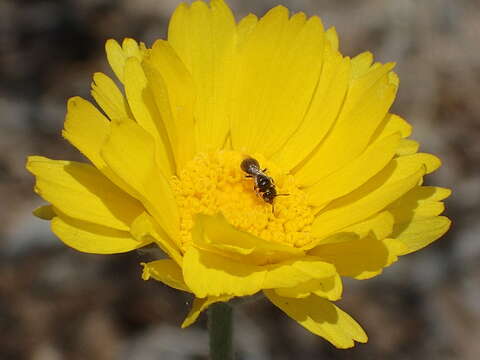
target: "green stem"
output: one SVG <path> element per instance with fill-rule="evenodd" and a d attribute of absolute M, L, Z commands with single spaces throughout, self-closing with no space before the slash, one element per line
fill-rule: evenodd
<path fill-rule="evenodd" d="M 233 351 L 233 344 L 232 340 L 233 330 L 233 309 L 228 303 L 219 302 L 210 306 L 208 310 L 208 326 L 210 341 L 210 360 L 234 360 Z"/>

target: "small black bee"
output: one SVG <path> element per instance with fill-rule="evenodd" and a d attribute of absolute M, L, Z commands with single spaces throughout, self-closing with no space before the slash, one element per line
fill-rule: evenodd
<path fill-rule="evenodd" d="M 254 179 L 254 189 L 258 196 L 259 196 L 266 202 L 272 204 L 272 212 L 273 210 L 273 202 L 276 196 L 285 196 L 289 194 L 278 194 L 275 186 L 273 178 L 265 174 L 267 170 L 266 168 L 261 171 L 260 166 L 257 160 L 253 158 L 245 158 L 241 163 L 241 169 L 249 175 L 245 176 Z"/>

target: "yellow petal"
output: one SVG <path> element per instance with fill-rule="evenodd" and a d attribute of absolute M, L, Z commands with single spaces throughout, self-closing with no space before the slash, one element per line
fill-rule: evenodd
<path fill-rule="evenodd" d="M 311 155 L 306 164 L 297 171 L 296 180 L 302 186 L 307 186 L 332 173 L 354 159 L 365 150 L 371 137 L 384 118 L 395 97 L 397 87 L 390 83 L 388 73 L 392 70 L 393 64 L 386 64 L 368 72 L 364 76 L 352 80 L 335 126 L 315 153 Z"/>
<path fill-rule="evenodd" d="M 312 101 L 303 121 L 298 129 L 288 140 L 284 147 L 279 151 L 273 155 L 276 163 L 286 170 L 290 171 L 304 160 L 321 142 L 327 134 L 336 119 L 343 102 L 348 87 L 350 76 L 351 66 L 349 58 L 343 58 L 341 54 L 333 50 L 328 43 L 324 46 L 323 63 L 317 87 L 312 97 Z"/>
<path fill-rule="evenodd" d="M 195 1 L 189 6 L 182 4 L 177 8 L 172 17 L 169 25 L 168 40 L 187 67 L 193 78 L 198 99 L 195 104 L 195 117 L 196 143 L 199 151 L 215 150 L 221 148 L 225 141 L 229 128 L 228 116 L 233 73 L 233 57 L 236 29 L 234 17 L 230 10 L 222 0 L 212 0 L 209 7 L 205 2 Z"/>
<path fill-rule="evenodd" d="M 110 119 L 120 119 L 132 116 L 127 101 L 113 80 L 103 73 L 95 73 L 93 77 L 92 88 L 91 94 L 97 103 L 103 110 Z"/>
<path fill-rule="evenodd" d="M 41 219 L 45 220 L 49 220 L 53 219 L 56 215 L 55 210 L 54 212 L 53 206 L 49 205 L 44 205 L 46 206 L 41 206 L 34 210 L 33 213 L 35 216 Z"/>
<path fill-rule="evenodd" d="M 233 296 L 221 296 L 217 297 L 195 298 L 193 302 L 192 307 L 189 313 L 180 327 L 185 328 L 189 326 L 195 322 L 201 313 L 205 310 L 212 304 L 218 302 L 226 302 L 233 298 Z"/>
<path fill-rule="evenodd" d="M 303 298 L 307 297 L 313 293 L 314 294 L 332 301 L 340 300 L 343 288 L 341 277 L 336 273 L 335 275 L 324 279 L 312 279 L 291 288 L 278 288 L 274 289 L 277 294 L 282 297 Z"/>
<path fill-rule="evenodd" d="M 339 40 L 338 35 L 336 31 L 336 28 L 332 26 L 333 27 L 328 28 L 325 34 L 327 40 L 334 51 L 338 51 L 339 47 Z"/>
<path fill-rule="evenodd" d="M 189 66 L 190 70 L 192 61 L 191 57 L 189 37 L 190 35 L 189 23 L 190 19 L 190 5 L 182 2 L 177 7 L 171 17 L 168 28 L 168 42 L 174 47 L 177 54 L 182 57 L 183 63 Z"/>
<path fill-rule="evenodd" d="M 354 347 L 354 341 L 365 343 L 369 339 L 358 323 L 347 314 L 333 304 L 326 300 L 314 295 L 301 299 L 295 299 L 278 296 L 274 291 L 263 291 L 269 300 L 301 325 L 311 332 L 326 339 L 338 348 L 345 348 Z"/>
<path fill-rule="evenodd" d="M 183 273 L 186 284 L 197 297 L 202 298 L 209 296 L 219 296 L 223 295 L 242 296 L 252 295 L 261 290 L 265 277 L 266 270 L 260 266 L 236 262 L 232 260 L 207 251 L 200 250 L 190 245 L 186 250 L 183 260 Z"/>
<path fill-rule="evenodd" d="M 383 120 L 381 124 L 377 129 L 372 137 L 371 142 L 375 142 L 383 138 L 390 136 L 395 133 L 400 133 L 403 139 L 410 136 L 412 132 L 412 126 L 405 120 L 399 116 L 394 114 L 388 113 Z"/>
<path fill-rule="evenodd" d="M 144 212 L 135 219 L 131 225 L 131 233 L 136 240 L 141 241 L 154 241 L 159 246 L 161 250 L 176 262 L 180 267 L 182 263 L 182 256 L 179 247 L 162 229 L 157 226 L 152 218 L 145 212 Z"/>
<path fill-rule="evenodd" d="M 169 137 L 175 157 L 175 161 L 178 170 L 183 168 L 184 164 L 193 157 L 196 151 L 194 127 L 194 115 L 195 91 L 192 77 L 182 62 L 168 42 L 159 40 L 154 43 L 149 57 L 145 59 L 144 68 L 156 103 Z"/>
<path fill-rule="evenodd" d="M 153 93 L 149 86 L 143 69 L 138 59 L 134 58 L 128 58 L 125 64 L 124 77 L 126 96 L 130 107 L 137 123 L 151 135 L 155 140 L 158 164 L 163 173 L 168 176 L 174 173 L 174 161 L 169 139 L 164 125 L 157 108 Z"/>
<path fill-rule="evenodd" d="M 97 168 L 101 169 L 105 168 L 105 164 L 100 155 L 100 148 L 107 136 L 109 132 L 110 123 L 104 115 L 89 102 L 79 97 L 74 97 L 69 99 L 67 107 L 67 113 L 64 125 L 63 136 L 93 163 Z"/>
<path fill-rule="evenodd" d="M 198 215 L 195 224 L 193 231 L 193 240 L 196 246 L 214 252 L 221 252 L 225 256 L 238 261 L 255 265 L 259 265 L 275 263 L 294 257 L 299 257 L 304 255 L 303 251 L 280 243 L 276 243 L 258 238 L 246 232 L 237 229 L 228 223 L 222 215 L 220 214 L 214 216 Z"/>
<path fill-rule="evenodd" d="M 336 274 L 335 267 L 331 264 L 326 262 L 321 259 L 310 256 L 306 256 L 299 259 L 289 260 L 276 264 L 268 266 L 268 271 L 266 274 L 263 289 L 276 288 L 290 288 L 306 282 L 313 279 L 319 279 L 330 278 Z"/>
<path fill-rule="evenodd" d="M 145 54 L 144 44 L 139 44 L 134 40 L 130 38 L 126 38 L 123 42 L 121 47 L 118 42 L 112 39 L 107 40 L 105 47 L 108 61 L 111 67 L 118 79 L 122 82 L 124 81 L 124 71 L 126 60 L 131 57 L 134 57 L 141 62 Z"/>
<path fill-rule="evenodd" d="M 197 248 L 187 250 L 183 262 L 185 278 L 187 283 L 197 297 L 212 296 L 217 296 L 225 293 L 237 296 L 243 296 L 245 291 L 249 295 L 263 288 L 293 287 L 313 279 L 325 279 L 336 275 L 335 269 L 332 265 L 314 257 L 298 257 L 303 252 L 297 252 L 297 258 L 283 261 L 263 266 L 258 265 L 273 262 L 275 251 L 284 249 L 280 244 L 263 244 L 262 240 L 235 229 L 220 216 L 198 216 L 192 235 L 194 244 Z M 284 254 L 291 258 L 293 253 L 289 252 Z M 237 279 L 242 273 L 246 279 Z M 257 260 L 257 264 L 252 260 L 252 255 Z M 281 259 L 277 254 L 276 260 Z M 201 289 L 207 287 L 206 291 Z"/>
<path fill-rule="evenodd" d="M 302 122 L 310 104 L 321 71 L 323 55 L 323 27 L 318 17 L 313 17 L 307 20 L 303 13 L 294 14 L 289 20 L 287 8 L 278 6 L 267 13 L 258 23 L 243 44 L 238 55 L 238 70 L 234 86 L 234 100 L 232 108 L 232 143 L 234 148 L 251 154 L 259 152 L 268 157 L 279 152 L 285 143 Z"/>
<path fill-rule="evenodd" d="M 309 254 L 320 258 L 335 265 L 338 272 L 341 276 L 347 276 L 359 279 L 365 279 L 370 278 L 379 274 L 383 271 L 383 268 L 390 266 L 393 262 L 397 261 L 398 256 L 406 249 L 400 241 L 392 239 L 386 239 L 378 240 L 372 236 L 369 236 L 359 240 L 349 242 L 333 244 L 321 245 L 309 251 Z"/>
<path fill-rule="evenodd" d="M 98 225 L 68 218 L 62 216 L 53 218 L 51 222 L 52 232 L 68 246 L 85 253 L 102 254 L 111 254 L 127 252 L 149 244 L 144 242 L 140 242 L 132 238 L 128 232 L 118 230 Z"/>
<path fill-rule="evenodd" d="M 96 108 L 89 102 L 79 97 L 69 98 L 67 115 L 65 121 L 62 135 L 84 155 L 108 178 L 119 187 L 128 193 L 132 195 L 131 188 L 120 179 L 106 164 L 100 154 L 100 150 L 105 141 L 110 131 L 110 121 Z"/>
<path fill-rule="evenodd" d="M 402 156 L 405 155 L 409 155 L 414 154 L 418 151 L 419 147 L 419 143 L 416 141 L 408 139 L 402 139 L 399 144 L 399 145 L 396 150 L 396 155 Z"/>
<path fill-rule="evenodd" d="M 91 165 L 68 161 L 58 161 L 38 156 L 32 156 L 28 158 L 27 169 L 36 176 L 35 191 L 43 198 L 61 212 L 73 218 L 106 226 L 121 230 L 128 230 L 132 221 L 143 211 L 142 205 L 118 188 Z"/>
<path fill-rule="evenodd" d="M 388 208 L 389 212 L 393 215 L 397 224 L 408 222 L 414 219 L 437 216 L 442 213 L 444 209 L 444 204 L 440 201 L 446 198 L 451 194 L 450 190 L 445 188 L 425 186 L 417 186 L 411 190 Z"/>
<path fill-rule="evenodd" d="M 338 300 L 341 298 L 343 287 L 341 276 L 337 273 L 334 276 L 326 279 L 318 280 L 320 286 L 313 290 L 313 294 L 317 295 L 317 296 L 325 298 L 332 301 Z"/>
<path fill-rule="evenodd" d="M 302 249 L 306 251 L 320 245 L 342 243 L 359 240 L 369 235 L 373 235 L 377 239 L 383 239 L 391 234 L 393 230 L 394 220 L 394 216 L 388 211 L 383 211 L 367 219 L 350 226 L 344 228 L 339 232 L 332 235 L 317 238 L 313 241 L 302 248 Z"/>
<path fill-rule="evenodd" d="M 436 216 L 438 217 L 433 217 L 414 220 L 410 222 L 402 224 L 398 224 L 394 227 L 394 231 L 391 236 L 394 237 L 405 245 L 406 249 L 400 254 L 403 255 L 417 251 L 435 241 L 448 231 L 451 224 L 451 221 L 447 218 L 443 216 Z"/>
<path fill-rule="evenodd" d="M 165 284 L 171 287 L 181 291 L 190 292 L 183 279 L 182 269 L 177 263 L 172 260 L 166 259 L 163 259 L 141 264 L 143 266 L 142 279 L 145 280 L 152 278 Z"/>
<path fill-rule="evenodd" d="M 359 235 L 353 232 L 349 232 L 342 230 L 342 231 L 330 235 L 318 237 L 301 248 L 305 251 L 307 251 L 321 244 L 330 244 L 346 242 L 352 241 L 360 239 Z"/>
<path fill-rule="evenodd" d="M 420 162 L 416 162 L 414 167 L 409 161 L 401 161 L 403 157 L 394 160 L 383 170 L 377 175 L 359 188 L 347 195 L 329 204 L 316 218 L 312 226 L 312 233 L 321 238 L 345 227 L 359 222 L 369 217 L 382 210 L 413 188 L 420 180 L 425 172 L 424 164 Z"/>
<path fill-rule="evenodd" d="M 371 66 L 373 61 L 373 55 L 370 51 L 366 51 L 352 58 L 351 65 L 352 63 L 352 69 L 351 78 L 355 79 L 360 77 L 367 73 Z"/>
<path fill-rule="evenodd" d="M 384 211 L 379 213 L 364 221 L 358 223 L 354 225 L 348 227 L 342 230 L 346 232 L 352 232 L 359 235 L 360 239 L 370 234 L 374 235 L 378 239 L 384 239 L 392 233 L 393 229 L 394 221 L 394 217 L 390 211 Z"/>
<path fill-rule="evenodd" d="M 441 166 L 441 162 L 439 158 L 431 154 L 423 153 L 417 153 L 415 154 L 402 156 L 397 159 L 397 165 L 395 170 L 389 180 L 392 181 L 402 177 L 406 174 L 412 173 L 420 164 L 424 166 L 426 171 L 426 174 L 430 174 L 436 170 Z"/>
<path fill-rule="evenodd" d="M 116 40 L 110 39 L 105 43 L 105 48 L 108 61 L 112 69 L 119 80 L 123 82 L 123 70 L 125 62 L 125 58 L 121 47 Z"/>
<path fill-rule="evenodd" d="M 237 48 L 239 48 L 240 49 L 243 45 L 246 39 L 248 39 L 255 28 L 258 22 L 258 19 L 256 15 L 252 14 L 248 14 L 248 15 L 241 19 L 238 24 L 237 27 Z"/>
<path fill-rule="evenodd" d="M 116 174 L 135 191 L 136 195 L 156 221 L 172 239 L 176 238 L 179 227 L 179 220 L 178 209 L 169 182 L 162 172 L 157 164 L 155 153 L 155 144 L 153 138 L 137 124 L 129 120 L 112 123 L 110 136 L 102 148 L 102 155 L 105 161 Z"/>
<path fill-rule="evenodd" d="M 335 275 L 335 269 L 332 265 L 313 257 L 304 257 L 302 252 L 280 244 L 270 243 L 254 237 L 249 234 L 235 229 L 224 220 L 222 216 L 198 216 L 192 233 L 194 245 L 201 250 L 191 250 L 189 259 L 196 263 L 201 262 L 203 267 L 216 268 L 216 272 L 234 273 L 243 271 L 248 276 L 260 282 L 253 285 L 262 288 L 269 288 L 292 287 L 313 279 L 324 279 Z M 211 281 L 211 286 L 222 288 L 224 292 L 228 292 L 225 287 L 231 286 L 233 275 L 222 274 L 225 278 L 218 277 L 216 281 Z M 204 270 L 190 271 L 193 281 L 199 281 L 199 273 L 206 272 Z M 223 293 L 216 293 L 209 289 L 208 295 L 218 295 Z M 185 255 L 183 264 L 186 268 L 187 255 Z M 232 294 L 236 296 L 243 296 L 238 291 Z M 205 293 L 196 293 L 199 298 Z M 246 286 L 242 283 L 236 286 Z M 204 286 L 203 283 L 196 286 Z M 294 259 L 283 260 L 294 257 Z M 247 291 L 252 291 L 249 287 Z"/>
<path fill-rule="evenodd" d="M 393 135 L 379 141 L 368 147 L 365 152 L 341 169 L 322 179 L 314 185 L 305 189 L 309 197 L 309 202 L 314 206 L 320 206 L 330 201 L 349 193 L 359 187 L 385 167 L 392 158 L 400 140 L 400 134 L 393 134 Z"/>
<path fill-rule="evenodd" d="M 136 57 L 140 60 L 142 59 L 145 54 L 146 49 L 145 44 L 141 42 L 137 43 L 134 39 L 129 38 L 125 38 L 122 43 L 122 48 L 126 58 L 132 57 Z"/>

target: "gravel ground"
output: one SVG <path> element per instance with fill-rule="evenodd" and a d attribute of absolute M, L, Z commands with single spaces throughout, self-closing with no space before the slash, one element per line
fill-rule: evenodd
<path fill-rule="evenodd" d="M 33 218 L 30 211 L 41 202 L 32 192 L 33 178 L 23 169 L 27 154 L 39 154 L 60 159 L 80 159 L 78 153 L 59 137 L 68 96 L 88 96 L 92 72 L 108 70 L 102 47 L 107 38 L 133 37 L 151 44 L 154 39 L 165 36 L 168 17 L 177 4 L 177 0 L 94 0 L 66 1 L 2 0 L 0 6 L 0 197 L 0 359 L 68 360 L 151 359 L 207 359 L 205 319 L 187 330 L 178 329 L 192 299 L 157 283 L 141 281 L 139 262 L 148 260 L 150 255 L 144 252 L 110 256 L 80 254 L 61 245 L 49 231 L 48 223 Z M 424 251 L 405 258 L 378 278 L 346 284 L 342 306 L 358 319 L 370 335 L 370 343 L 345 351 L 336 350 L 324 341 L 308 333 L 264 300 L 249 301 L 237 307 L 236 340 L 239 359 L 476 359 L 480 353 L 480 221 L 480 100 L 480 3 L 475 0 L 363 0 L 282 0 L 283 4 L 294 10 L 320 15 L 327 25 L 335 25 L 340 36 L 342 53 L 352 55 L 365 50 L 371 50 L 379 61 L 396 61 L 401 84 L 394 110 L 414 124 L 414 138 L 421 142 L 422 150 L 439 155 L 445 165 L 426 182 L 453 188 L 455 193 L 447 202 L 447 214 L 455 224 L 448 235 Z M 273 0 L 230 0 L 231 5 L 239 17 L 251 12 L 261 15 L 277 2 Z"/>

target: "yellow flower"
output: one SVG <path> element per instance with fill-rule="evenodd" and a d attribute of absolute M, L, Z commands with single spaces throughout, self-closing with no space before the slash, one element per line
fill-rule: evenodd
<path fill-rule="evenodd" d="M 144 265 L 143 279 L 153 278 L 179 290 L 192 293 L 196 298 L 183 326 L 188 326 L 212 303 L 262 292 L 271 302 L 310 331 L 343 349 L 368 340 L 366 334 L 351 317 L 330 302 L 341 298 L 343 277 L 370 279 L 402 256 L 425 247 L 445 233 L 451 221 L 439 215 L 445 208 L 441 201 L 451 193 L 447 189 L 422 185 L 423 176 L 439 168 L 440 160 L 432 155 L 418 152 L 418 143 L 408 138 L 412 127 L 399 116 L 389 113 L 399 83 L 392 64 L 373 63 L 369 51 L 352 58 L 342 56 L 338 49 L 338 39 L 334 27 L 325 31 L 320 19 L 299 13 L 290 16 L 286 7 L 276 6 L 260 19 L 251 14 L 236 23 L 230 10 L 222 0 L 213 0 L 208 4 L 201 1 L 178 6 L 170 22 L 167 40 L 157 40 L 151 48 L 126 38 L 121 46 L 113 40 L 106 41 L 107 58 L 123 89 L 104 73 L 93 74 L 92 95 L 101 110 L 79 96 L 69 100 L 63 136 L 89 159 L 91 164 L 52 160 L 38 156 L 30 157 L 26 168 L 36 176 L 35 191 L 50 204 L 35 211 L 37 216 L 51 220 L 52 231 L 67 245 L 84 252 L 105 254 L 127 252 L 154 242 L 167 256 Z M 247 178 L 241 162 L 254 157 L 266 184 L 254 184 L 260 177 Z"/>

